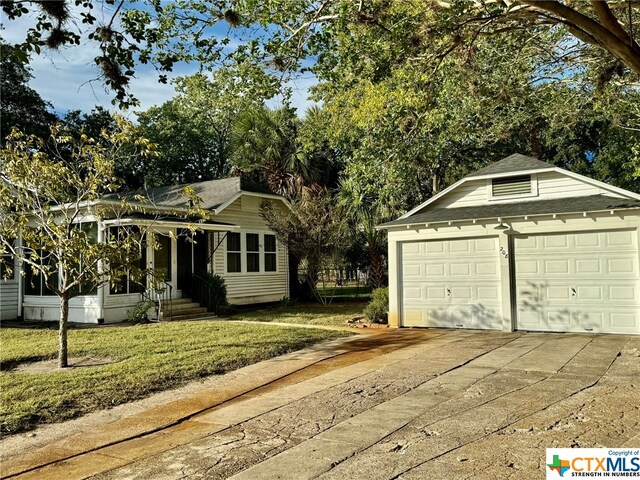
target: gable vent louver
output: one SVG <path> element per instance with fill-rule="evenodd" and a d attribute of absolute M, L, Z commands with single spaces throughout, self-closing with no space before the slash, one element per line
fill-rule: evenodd
<path fill-rule="evenodd" d="M 492 180 L 492 196 L 496 197 L 503 196 L 529 194 L 532 192 L 531 187 L 531 175 L 524 175 L 515 177 L 501 178 Z"/>

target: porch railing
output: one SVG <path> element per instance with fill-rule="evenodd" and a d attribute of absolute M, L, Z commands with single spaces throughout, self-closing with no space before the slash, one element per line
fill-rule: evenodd
<path fill-rule="evenodd" d="M 220 308 L 219 292 L 211 281 L 201 275 L 193 273 L 189 277 L 184 283 L 182 290 L 185 293 L 195 302 L 199 303 L 201 307 L 206 307 L 208 312 L 212 312 L 218 315 Z"/>
<path fill-rule="evenodd" d="M 172 294 L 173 286 L 169 283 L 165 281 L 159 282 L 153 278 L 148 278 L 147 285 L 152 285 L 152 288 L 146 288 L 141 294 L 143 301 L 150 301 L 154 303 L 156 312 L 156 321 L 159 321 L 163 318 L 172 316 Z"/>

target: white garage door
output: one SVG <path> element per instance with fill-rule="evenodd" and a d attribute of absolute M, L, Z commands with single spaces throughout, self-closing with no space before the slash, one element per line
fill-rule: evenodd
<path fill-rule="evenodd" d="M 517 303 L 517 328 L 527 330 L 581 332 L 640 333 L 640 282 L 637 234 L 636 230 L 626 230 L 530 236 L 514 239 Z"/>
<path fill-rule="evenodd" d="M 476 328 L 502 329 L 499 260 L 499 250 L 497 238 L 482 238 L 402 243 L 401 306 L 403 326 Z"/>

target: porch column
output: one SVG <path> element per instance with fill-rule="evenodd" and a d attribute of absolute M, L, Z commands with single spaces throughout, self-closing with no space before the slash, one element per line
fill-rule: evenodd
<path fill-rule="evenodd" d="M 98 286 L 97 291 L 98 315 L 98 324 L 104 323 L 104 314 L 105 292 L 105 287 L 109 287 L 109 283 L 105 284 L 107 285 L 103 284 Z M 103 223 L 98 221 L 97 224 L 97 243 L 105 243 L 105 227 Z M 103 266 L 103 262 L 101 260 L 98 265 L 99 272 L 101 271 Z"/>
<path fill-rule="evenodd" d="M 16 241 L 16 248 L 19 254 L 15 259 L 14 264 L 14 275 L 17 279 L 18 283 L 18 307 L 17 316 L 18 320 L 23 320 L 23 308 L 24 286 L 24 278 L 22 269 L 23 265 L 21 258 L 22 252 L 22 239 L 18 238 Z"/>

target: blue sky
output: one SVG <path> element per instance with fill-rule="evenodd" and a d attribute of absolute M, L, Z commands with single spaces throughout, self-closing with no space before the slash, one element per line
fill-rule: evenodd
<path fill-rule="evenodd" d="M 63 48 L 58 51 L 47 51 L 40 55 L 33 55 L 30 64 L 34 78 L 30 82 L 30 86 L 38 92 L 43 98 L 51 103 L 58 114 L 63 114 L 70 110 L 90 111 L 95 105 L 100 105 L 113 111 L 117 110 L 111 103 L 112 95 L 99 80 L 94 80 L 100 74 L 93 61 L 98 52 L 97 46 L 90 42 L 85 42 L 78 46 Z M 171 84 L 160 84 L 157 80 L 157 73 L 151 65 L 141 65 L 136 68 L 136 76 L 131 83 L 131 91 L 140 101 L 140 106 L 123 113 L 128 117 L 135 119 L 134 111 L 145 110 L 154 105 L 160 104 L 174 96 L 175 90 Z M 8 21 L 3 15 L 2 22 L 3 29 L 0 34 L 7 43 L 23 42 L 28 27 L 34 23 L 31 17 Z M 313 103 L 308 100 L 308 89 L 316 83 L 315 79 L 307 74 L 304 78 L 290 82 L 289 86 L 293 89 L 292 105 L 297 107 L 300 115 Z M 172 78 L 196 73 L 199 69 L 198 64 L 178 64 L 168 76 Z M 279 106 L 279 98 L 269 102 L 271 106 Z M 100 20 L 100 12 L 93 11 L 94 15 Z"/>

